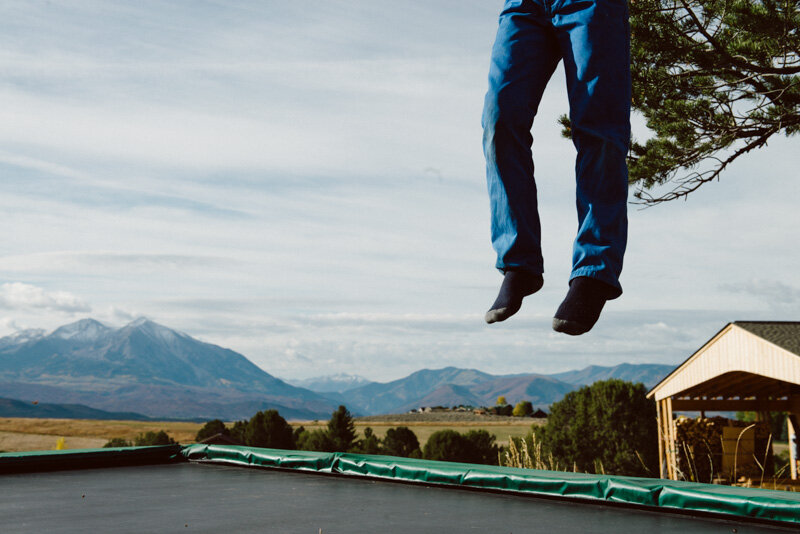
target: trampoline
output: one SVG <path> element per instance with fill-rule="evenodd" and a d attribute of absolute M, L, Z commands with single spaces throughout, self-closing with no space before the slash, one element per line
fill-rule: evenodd
<path fill-rule="evenodd" d="M 33 453 L 0 454 L 0 514 L 3 533 L 58 532 L 217 532 L 338 533 L 491 532 L 508 533 L 595 532 L 702 533 L 797 532 L 800 525 L 800 497 L 792 493 L 631 478 L 537 471 L 387 457 L 271 450 L 229 446 L 195 445 Z"/>

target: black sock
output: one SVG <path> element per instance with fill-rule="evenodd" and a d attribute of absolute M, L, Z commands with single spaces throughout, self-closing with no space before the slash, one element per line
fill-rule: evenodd
<path fill-rule="evenodd" d="M 619 289 L 593 278 L 585 277 L 576 277 L 570 283 L 570 288 L 566 297 L 559 307 L 553 319 L 552 327 L 556 331 L 572 335 L 579 335 L 589 331 L 597 321 L 606 301 L 617 297 L 620 293 Z"/>
<path fill-rule="evenodd" d="M 543 284 L 543 278 L 541 274 L 535 274 L 524 271 L 509 270 L 505 273 L 503 282 L 496 300 L 484 317 L 486 322 L 490 324 L 496 322 L 502 321 L 514 315 L 520 308 L 524 297 L 532 294 L 539 290 Z"/>

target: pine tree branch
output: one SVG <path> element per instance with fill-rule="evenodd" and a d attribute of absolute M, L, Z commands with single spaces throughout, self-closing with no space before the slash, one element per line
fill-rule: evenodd
<path fill-rule="evenodd" d="M 693 22 L 698 31 L 705 37 L 707 41 L 718 53 L 722 55 L 730 62 L 736 65 L 761 74 L 768 74 L 787 75 L 800 73 L 800 66 L 794 67 L 766 67 L 754 64 L 739 57 L 731 55 L 713 36 L 709 34 L 702 23 L 685 0 L 680 0 L 682 5 Z"/>
<path fill-rule="evenodd" d="M 682 198 L 686 199 L 688 195 L 696 191 L 704 184 L 719 178 L 723 171 L 735 160 L 746 153 L 765 145 L 770 137 L 778 132 L 781 128 L 770 128 L 757 138 L 737 150 L 730 156 L 723 160 L 710 156 L 703 159 L 716 159 L 720 164 L 713 170 L 693 173 L 681 181 L 679 185 L 670 192 L 658 197 L 652 196 L 641 189 L 634 194 L 641 202 L 633 202 L 636 204 L 650 206 Z"/>

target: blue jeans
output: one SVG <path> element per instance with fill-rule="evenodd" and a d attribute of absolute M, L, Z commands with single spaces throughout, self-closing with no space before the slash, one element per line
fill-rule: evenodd
<path fill-rule="evenodd" d="M 628 178 L 626 160 L 630 139 L 630 48 L 627 4 L 625 0 L 506 0 L 499 21 L 499 28 L 492 52 L 488 91 L 483 112 L 484 145 L 491 210 L 492 243 L 497 255 L 498 270 L 519 269 L 538 274 L 544 273 L 532 148 L 531 128 L 546 85 L 560 60 L 564 61 L 569 101 L 572 139 L 577 151 L 576 167 L 578 231 L 574 244 L 571 279 L 580 276 L 593 277 L 617 289 L 617 297 L 622 291 L 619 281 L 627 239 L 627 200 Z"/>

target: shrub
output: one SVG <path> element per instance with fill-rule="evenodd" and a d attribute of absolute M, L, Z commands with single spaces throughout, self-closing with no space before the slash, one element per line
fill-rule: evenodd
<path fill-rule="evenodd" d="M 404 426 L 388 429 L 385 437 L 383 441 L 383 450 L 385 454 L 393 456 L 405 457 L 409 457 L 416 451 L 421 453 L 418 439 L 412 430 Z"/>
<path fill-rule="evenodd" d="M 128 441 L 123 438 L 115 437 L 108 441 L 103 447 L 105 448 L 128 447 L 132 446 L 131 442 Z"/>
<path fill-rule="evenodd" d="M 381 443 L 379 438 L 375 436 L 373 430 L 369 427 L 364 428 L 364 438 L 359 441 L 353 450 L 358 453 L 375 455 L 381 453 Z"/>
<path fill-rule="evenodd" d="M 299 450 L 326 452 L 334 452 L 334 446 L 327 431 L 323 430 L 315 430 L 311 431 L 302 431 L 298 437 L 296 445 Z"/>
<path fill-rule="evenodd" d="M 637 476 L 658 475 L 657 425 L 655 403 L 645 397 L 646 391 L 643 385 L 613 379 L 598 382 L 569 393 L 560 401 L 553 404 L 546 425 L 534 428 L 537 437 L 542 443 L 546 456 L 552 456 L 555 462 L 569 468 L 574 466 L 578 471 Z"/>
<path fill-rule="evenodd" d="M 467 462 L 480 464 L 497 465 L 498 461 L 498 446 L 495 444 L 496 436 L 484 430 L 470 430 L 464 437 L 469 445 L 469 458 Z"/>
<path fill-rule="evenodd" d="M 460 433 L 454 430 L 441 430 L 434 433 L 430 436 L 423 449 L 423 458 L 430 460 L 464 462 L 468 461 L 466 457 L 470 456 L 468 443 Z"/>
<path fill-rule="evenodd" d="M 175 442 L 163 429 L 157 432 L 151 431 L 139 434 L 133 441 L 133 446 L 154 446 L 175 444 Z"/>
<path fill-rule="evenodd" d="M 222 434 L 230 437 L 230 432 L 225 425 L 223 421 L 216 419 L 207 422 L 197 433 L 195 439 L 198 442 L 218 434 Z"/>
<path fill-rule="evenodd" d="M 432 433 L 423 450 L 424 459 L 458 462 L 496 465 L 498 449 L 495 443 L 495 436 L 483 430 L 475 430 L 463 435 L 453 430 L 443 430 Z"/>

